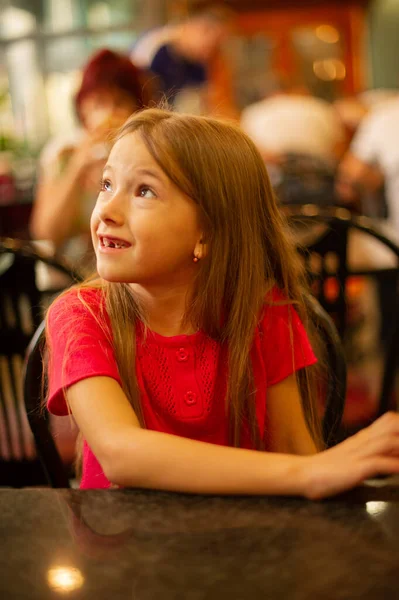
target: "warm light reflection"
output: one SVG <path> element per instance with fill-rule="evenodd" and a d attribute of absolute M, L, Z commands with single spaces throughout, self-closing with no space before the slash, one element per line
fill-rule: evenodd
<path fill-rule="evenodd" d="M 313 66 L 313 71 L 316 76 L 321 80 L 326 81 L 343 80 L 346 76 L 346 69 L 344 64 L 341 60 L 335 59 L 326 59 L 322 60 L 314 61 Z"/>
<path fill-rule="evenodd" d="M 340 38 L 340 34 L 336 28 L 330 25 L 321 25 L 316 28 L 315 32 L 317 37 L 322 41 L 330 44 L 334 44 L 338 42 Z"/>
<path fill-rule="evenodd" d="M 378 516 L 382 513 L 384 512 L 387 507 L 387 503 L 383 501 L 368 501 L 370 502 L 366 502 L 366 509 L 368 513 L 372 516 Z"/>
<path fill-rule="evenodd" d="M 336 77 L 338 80 L 342 80 L 345 79 L 346 75 L 346 68 L 343 62 L 339 60 L 335 60 L 334 62 L 336 70 Z"/>
<path fill-rule="evenodd" d="M 60 593 L 68 593 L 77 589 L 81 588 L 84 582 L 84 578 L 79 569 L 72 567 L 62 567 L 60 566 L 49 569 L 47 576 L 47 580 L 50 588 Z"/>

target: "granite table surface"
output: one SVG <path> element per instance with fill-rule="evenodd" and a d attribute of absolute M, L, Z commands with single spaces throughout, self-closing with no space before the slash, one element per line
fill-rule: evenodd
<path fill-rule="evenodd" d="M 388 482 L 374 481 L 334 500 L 315 502 L 293 498 L 206 497 L 133 490 L 90 491 L 41 489 L 0 489 L 0 600 L 43 600 L 58 598 L 109 600 L 125 599 L 144 600 L 214 600 L 281 599 L 286 600 L 399 599 L 399 481 Z"/>

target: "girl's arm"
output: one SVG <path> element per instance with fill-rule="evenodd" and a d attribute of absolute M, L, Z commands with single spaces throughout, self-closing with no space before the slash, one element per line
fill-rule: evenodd
<path fill-rule="evenodd" d="M 310 456 L 299 456 L 231 448 L 195 441 L 168 434 L 141 429 L 135 414 L 117 381 L 107 377 L 93 377 L 74 384 L 67 390 L 67 399 L 80 430 L 99 461 L 106 476 L 112 483 L 123 486 L 207 494 L 252 494 L 301 495 L 311 498 L 320 498 L 341 492 L 378 473 L 399 472 L 399 415 L 386 415 L 370 427 L 336 447 L 322 453 Z"/>
<path fill-rule="evenodd" d="M 67 399 L 79 428 L 101 465 L 106 476 L 112 483 L 123 486 L 211 494 L 303 494 L 303 485 L 301 479 L 301 457 L 274 455 L 204 443 L 165 433 L 141 429 L 135 413 L 118 383 L 109 377 L 95 377 L 79 381 L 67 390 Z"/>
<path fill-rule="evenodd" d="M 305 455 L 314 454 L 318 451 L 307 427 L 303 411 L 295 373 L 276 384 L 267 388 L 267 446 L 270 451 L 282 453 Z"/>

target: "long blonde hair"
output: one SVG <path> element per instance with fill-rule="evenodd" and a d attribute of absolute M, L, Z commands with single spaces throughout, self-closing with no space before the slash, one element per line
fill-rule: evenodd
<path fill-rule="evenodd" d="M 177 114 L 159 109 L 147 109 L 132 116 L 119 131 L 116 141 L 137 131 L 155 161 L 174 184 L 198 204 L 208 251 L 199 263 L 192 302 L 186 309 L 185 319 L 215 340 L 228 346 L 229 373 L 226 400 L 230 426 L 230 443 L 239 447 L 243 419 L 248 419 L 255 448 L 264 448 L 258 429 L 255 412 L 255 391 L 250 354 L 255 332 L 261 316 L 266 292 L 274 286 L 280 288 L 289 303 L 294 304 L 305 327 L 309 329 L 303 294 L 305 289 L 302 264 L 290 240 L 285 220 L 278 208 L 263 161 L 253 142 L 235 125 L 211 118 Z M 104 291 L 106 311 L 110 320 L 115 354 L 124 390 L 141 423 L 145 427 L 136 375 L 131 367 L 135 362 L 136 338 L 128 324 L 146 318 L 129 285 L 101 281 L 84 283 L 82 287 L 101 287 Z M 310 368 L 298 374 L 304 413 L 316 443 L 321 441 Z"/>

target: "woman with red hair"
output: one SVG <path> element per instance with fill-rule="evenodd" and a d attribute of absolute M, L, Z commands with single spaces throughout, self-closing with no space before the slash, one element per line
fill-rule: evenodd
<path fill-rule="evenodd" d="M 31 222 L 31 234 L 34 239 L 51 241 L 56 249 L 62 252 L 75 261 L 85 259 L 84 264 L 89 268 L 91 259 L 89 228 L 89 218 L 98 193 L 101 174 L 108 152 L 108 142 L 112 130 L 119 127 L 133 112 L 149 104 L 149 87 L 145 80 L 144 73 L 132 64 L 129 58 L 109 50 L 105 49 L 96 53 L 85 66 L 80 87 L 75 98 L 76 111 L 82 128 L 71 135 L 71 139 L 62 141 L 54 140 L 47 145 L 41 156 L 39 184 Z"/>

